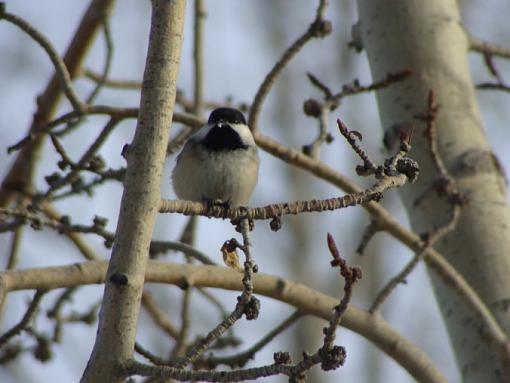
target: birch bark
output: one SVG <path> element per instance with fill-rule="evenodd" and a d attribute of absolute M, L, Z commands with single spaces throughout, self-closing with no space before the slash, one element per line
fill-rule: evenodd
<path fill-rule="evenodd" d="M 414 232 L 423 233 L 447 221 L 450 207 L 437 196 L 432 186 L 436 176 L 423 132 L 425 125 L 412 117 L 426 110 L 428 92 L 432 89 L 436 94 L 440 109 L 437 121 L 439 151 L 448 169 L 462 190 L 468 193 L 469 205 L 463 209 L 461 218 L 456 230 L 435 246 L 456 268 L 481 296 L 506 333 L 510 335 L 510 210 L 506 195 L 506 184 L 483 129 L 478 105 L 467 61 L 468 41 L 462 26 L 456 0 L 358 0 L 360 22 L 359 33 L 363 46 L 367 53 L 373 78 L 382 79 L 387 73 L 409 68 L 414 74 L 411 79 L 378 92 L 377 98 L 382 126 L 387 131 L 401 124 L 415 124 L 411 156 L 419 162 L 421 171 L 418 183 L 399 189 Z M 435 292 L 445 320 L 464 382 L 503 382 L 510 376 L 509 366 L 501 362 L 497 352 L 480 337 L 480 326 L 455 293 L 438 278 L 431 274 Z M 416 206 L 416 201 L 425 193 L 425 198 Z"/>

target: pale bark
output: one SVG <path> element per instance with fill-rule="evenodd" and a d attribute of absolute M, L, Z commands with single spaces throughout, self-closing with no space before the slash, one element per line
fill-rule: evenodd
<path fill-rule="evenodd" d="M 437 119 L 439 151 L 448 169 L 454 176 L 461 190 L 468 192 L 469 204 L 463 208 L 461 219 L 455 231 L 438 244 L 437 248 L 478 292 L 506 333 L 510 335 L 510 312 L 509 308 L 510 287 L 510 210 L 506 196 L 506 186 L 482 127 L 479 109 L 467 61 L 468 45 L 455 0 L 433 0 L 424 2 L 419 0 L 358 0 L 360 20 L 359 30 L 362 43 L 368 55 L 373 78 L 382 79 L 387 73 L 409 68 L 414 73 L 411 79 L 378 92 L 377 97 L 382 125 L 387 130 L 398 124 L 414 123 L 415 127 L 411 156 L 419 162 L 421 169 L 419 180 L 415 185 L 403 187 L 400 191 L 414 231 L 422 233 L 446 222 L 451 207 L 437 196 L 432 186 L 436 176 L 423 134 L 424 124 L 417 121 L 413 116 L 426 110 L 428 91 L 434 90 L 441 108 Z M 464 382 L 503 382 L 509 375 L 508 366 L 501 362 L 499 353 L 482 339 L 480 324 L 453 291 L 432 273 L 434 288 L 445 319 Z M 425 193 L 426 197 L 416 207 L 414 202 Z"/>
<path fill-rule="evenodd" d="M 92 354 L 81 381 L 86 382 L 123 382 L 126 377 L 122 368 L 123 364 L 132 357 L 149 247 L 160 199 L 160 186 L 162 173 L 176 93 L 176 85 L 182 45 L 185 1 L 153 0 L 150 38 L 143 83 L 140 109 L 137 127 L 133 141 L 126 153 L 128 163 L 115 240 L 107 275 L 96 340 Z"/>
<path fill-rule="evenodd" d="M 412 343 L 395 331 L 387 322 L 377 315 L 373 315 L 350 304 L 342 318 L 341 325 L 359 334 L 369 340 L 408 371 L 410 375 L 419 382 L 438 383 L 445 383 L 446 380 L 434 365 L 430 358 Z M 0 299 L 10 291 L 26 289 L 51 289 L 98 283 L 102 283 L 105 279 L 107 261 L 90 261 L 85 263 L 38 269 L 12 270 L 0 273 Z M 191 284 L 196 287 L 211 287 L 239 291 L 243 289 L 241 274 L 225 267 L 202 265 L 179 264 L 149 260 L 146 270 L 146 282 L 175 284 L 179 286 Z M 254 292 L 287 303 L 300 311 L 330 321 L 334 306 L 338 304 L 340 298 L 325 295 L 302 284 L 271 275 L 256 272 L 253 276 Z M 112 360 L 107 356 L 103 356 L 105 360 Z M 119 342 L 119 338 L 112 341 Z"/>

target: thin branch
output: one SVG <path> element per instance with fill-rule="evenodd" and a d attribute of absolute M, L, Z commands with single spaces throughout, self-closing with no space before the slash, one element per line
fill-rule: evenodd
<path fill-rule="evenodd" d="M 428 266 L 457 294 L 485 325 L 489 332 L 501 345 L 506 343 L 506 336 L 491 312 L 478 294 L 456 269 L 440 254 L 430 247 L 425 254 L 424 259 Z M 326 181 L 350 193 L 361 192 L 362 188 L 324 163 L 313 159 L 293 149 L 287 147 L 255 131 L 254 136 L 257 145 L 263 150 L 288 163 L 305 170 Z M 405 245 L 416 252 L 423 248 L 423 242 L 419 235 L 402 226 L 382 205 L 374 202 L 369 202 L 362 205 L 381 225 L 381 229 L 386 231 Z"/>
<path fill-rule="evenodd" d="M 228 316 L 228 312 L 221 301 L 215 296 L 206 289 L 204 288 L 198 287 L 196 290 L 215 307 L 217 308 L 220 313 L 221 318 Z"/>
<path fill-rule="evenodd" d="M 101 83 L 104 86 L 111 88 L 125 90 L 133 90 L 140 91 L 142 85 L 141 81 L 133 80 L 116 80 L 104 78 L 102 74 L 99 74 L 89 69 L 84 69 L 81 75 L 97 83 Z"/>
<path fill-rule="evenodd" d="M 340 273 L 345 280 L 344 295 L 340 303 L 334 309 L 334 313 L 329 321 L 329 326 L 324 329 L 324 343 L 314 354 L 310 355 L 303 353 L 303 359 L 295 364 L 291 364 L 289 353 L 278 353 L 274 354 L 275 364 L 250 369 L 227 371 L 219 371 L 199 370 L 189 371 L 181 369 L 148 366 L 132 361 L 126 366 L 130 374 L 163 378 L 175 378 L 179 380 L 200 380 L 224 382 L 231 381 L 240 381 L 248 379 L 255 379 L 280 374 L 285 374 L 294 381 L 303 379 L 303 373 L 318 363 L 325 372 L 343 366 L 346 356 L 345 348 L 338 346 L 334 346 L 335 333 L 341 319 L 347 310 L 352 292 L 352 285 L 361 278 L 361 270 L 357 267 L 352 268 L 347 265 L 345 260 L 341 257 L 337 249 L 332 236 L 328 234 L 328 245 L 334 259 L 331 263 L 332 267 L 340 267 Z M 242 247 L 246 254 L 247 260 L 245 264 L 246 269 L 250 261 L 248 232 L 249 226 L 248 219 L 241 222 L 244 243 Z M 243 295 L 250 290 L 251 281 L 243 279 Z"/>
<path fill-rule="evenodd" d="M 182 252 L 186 255 L 195 259 L 204 264 L 213 265 L 217 265 L 212 259 L 202 252 L 198 250 L 194 247 L 185 243 L 172 241 L 164 241 L 152 240 L 151 243 L 149 252 L 150 252 L 151 257 L 155 258 L 158 254 L 166 252 L 170 250 L 178 251 Z"/>
<path fill-rule="evenodd" d="M 320 0 L 316 12 L 316 17 L 305 33 L 301 36 L 285 51 L 280 59 L 276 63 L 264 79 L 255 96 L 250 109 L 248 125 L 255 132 L 258 128 L 258 121 L 263 102 L 269 93 L 275 81 L 282 71 L 288 64 L 311 39 L 316 38 L 322 38 L 331 33 L 332 27 L 330 21 L 324 20 L 324 16 L 327 5 L 327 0 Z"/>
<path fill-rule="evenodd" d="M 28 308 L 20 322 L 15 325 L 9 330 L 0 336 L 0 346 L 7 342 L 8 340 L 17 335 L 27 328 L 37 311 L 40 301 L 41 303 L 42 298 L 47 291 L 40 289 L 42 290 L 37 290 Z"/>
<path fill-rule="evenodd" d="M 308 155 L 316 160 L 320 159 L 320 150 L 321 146 L 325 143 L 331 143 L 333 140 L 333 138 L 329 132 L 328 125 L 328 115 L 330 108 L 327 103 L 322 103 L 319 105 L 319 110 L 314 114 L 308 114 L 307 110 L 310 105 L 309 103 L 315 100 L 308 100 L 305 104 L 304 108 L 305 110 L 305 114 L 311 115 L 317 118 L 318 122 L 318 134 L 314 141 L 310 144 L 304 145 L 302 149 L 304 154 Z"/>
<path fill-rule="evenodd" d="M 63 58 L 71 77 L 75 77 L 81 66 L 88 49 L 93 46 L 92 42 L 101 23 L 101 15 L 111 10 L 114 0 L 91 0 L 89 5 L 80 22 L 67 48 Z M 18 155 L 2 181 L 0 191 L 0 206 L 6 207 L 17 193 L 30 191 L 33 176 L 36 168 L 38 156 L 45 138 L 41 136 L 22 149 Z M 41 94 L 37 99 L 37 108 L 28 131 L 35 134 L 39 128 L 50 120 L 56 111 L 62 92 L 59 75 L 56 71 Z"/>
<path fill-rule="evenodd" d="M 439 195 L 447 200 L 452 208 L 451 212 L 451 216 L 447 222 L 439 227 L 432 230 L 426 234 L 423 248 L 417 252 L 411 261 L 405 266 L 403 270 L 390 280 L 377 295 L 369 311 L 373 314 L 379 311 L 394 289 L 401 283 L 405 283 L 406 279 L 412 272 L 423 258 L 427 249 L 431 247 L 440 239 L 455 229 L 461 213 L 461 206 L 465 203 L 465 199 L 460 193 L 454 179 L 449 173 L 440 155 L 437 143 L 437 125 L 436 121 L 439 108 L 434 92 L 430 90 L 428 95 L 426 112 L 416 117 L 426 123 L 425 134 L 427 140 L 432 161 L 438 175 L 434 183 Z"/>
<path fill-rule="evenodd" d="M 373 219 L 372 218 L 369 224 L 364 231 L 359 244 L 357 248 L 356 249 L 356 253 L 360 254 L 358 255 L 363 255 L 364 252 L 367 245 L 377 232 L 381 231 L 381 228 L 377 220 Z"/>
<path fill-rule="evenodd" d="M 62 337 L 63 321 L 59 319 L 62 317 L 61 312 L 65 303 L 68 301 L 70 301 L 73 294 L 78 291 L 78 286 L 75 286 L 68 288 L 63 292 L 62 292 L 55 302 L 53 308 L 47 311 L 47 317 L 50 318 L 55 319 L 55 323 L 52 340 L 55 342 L 60 343 Z"/>
<path fill-rule="evenodd" d="M 84 104 L 91 105 L 96 98 L 101 90 L 103 89 L 105 80 L 108 78 L 110 71 L 112 63 L 113 57 L 113 49 L 114 49 L 109 20 L 108 16 L 105 12 L 102 16 L 102 27 L 103 34 L 105 39 L 106 51 L 105 61 L 102 74 L 99 81 L 95 83 L 95 87 L 94 88 L 86 99 Z M 67 127 L 59 132 L 59 136 L 61 137 L 69 133 L 75 129 L 84 121 L 84 117 L 79 118 L 79 119 L 71 121 L 67 124 Z"/>
<path fill-rule="evenodd" d="M 244 314 L 249 321 L 257 318 L 260 303 L 256 298 L 252 296 L 253 292 L 253 274 L 256 267 L 253 261 L 250 248 L 251 244 L 249 236 L 249 224 L 248 219 L 241 219 L 241 230 L 243 237 L 243 245 L 240 246 L 244 253 L 246 258 L 244 265 L 244 275 L 242 281 L 243 289 L 234 310 L 219 324 L 202 339 L 188 350 L 184 359 L 172 362 L 171 365 L 181 368 L 193 362 L 208 348 L 211 343 L 217 339 L 235 324 L 235 323 Z"/>
<path fill-rule="evenodd" d="M 66 185 L 76 180 L 79 175 L 80 170 L 86 169 L 86 167 L 91 165 L 89 163 L 94 155 L 104 143 L 115 127 L 118 125 L 119 121 L 115 118 L 111 118 L 87 150 L 76 164 L 66 176 L 51 184 L 47 191 L 42 197 L 42 199 L 49 199 L 53 193 Z"/>
<path fill-rule="evenodd" d="M 167 315 L 161 310 L 149 291 L 144 291 L 142 295 L 142 302 L 143 306 L 150 316 L 155 323 L 166 333 L 173 339 L 177 339 L 179 335 L 179 332 L 175 325 L 171 322 Z"/>
<path fill-rule="evenodd" d="M 508 92 L 510 92 L 510 85 L 506 85 L 502 83 L 496 83 L 484 82 L 486 83 L 481 83 L 476 85 L 477 89 L 486 90 L 498 90 Z"/>
<path fill-rule="evenodd" d="M 343 86 L 341 91 L 331 97 L 331 99 L 338 102 L 343 98 L 347 96 L 355 95 L 374 91 L 382 89 L 387 87 L 398 82 L 408 79 L 413 73 L 411 69 L 404 69 L 394 73 L 387 73 L 386 77 L 369 85 L 361 85 L 357 79 L 356 79 L 350 84 Z"/>
<path fill-rule="evenodd" d="M 54 66 L 64 93 L 75 110 L 79 111 L 82 107 L 82 104 L 73 87 L 71 77 L 64 62 L 56 50 L 46 37 L 39 32 L 29 23 L 18 16 L 5 12 L 5 8 L 3 6 L 0 10 L 0 19 L 3 19 L 15 25 L 25 32 L 44 49 Z"/>
<path fill-rule="evenodd" d="M 134 351 L 138 353 L 155 365 L 165 365 L 166 361 L 162 358 L 154 354 L 141 345 L 139 342 L 135 342 Z"/>
<path fill-rule="evenodd" d="M 191 319 L 190 311 L 191 305 L 191 294 L 193 290 L 192 285 L 187 285 L 182 297 L 181 308 L 181 325 L 176 342 L 173 349 L 171 354 L 172 358 L 180 357 L 185 353 L 187 346 L 187 340 L 189 336 L 190 331 Z"/>
<path fill-rule="evenodd" d="M 346 311 L 351 298 L 353 285 L 361 279 L 362 275 L 361 269 L 357 267 L 350 267 L 340 253 L 332 235 L 328 232 L 327 237 L 327 241 L 329 250 L 333 259 L 331 262 L 331 267 L 338 267 L 341 276 L 344 280 L 344 294 L 339 304 L 334 309 L 334 313 L 330 321 L 330 325 L 324 329 L 324 341 L 323 348 L 328 350 L 332 349 L 335 338 L 336 329 L 340 324 L 341 319 Z"/>
<path fill-rule="evenodd" d="M 49 133 L 56 127 L 67 122 L 72 121 L 85 115 L 108 115 L 113 119 L 120 121 L 125 119 L 138 118 L 139 108 L 123 108 L 100 105 L 83 105 L 82 110 L 69 112 L 46 124 L 38 129 L 37 133 L 31 133 L 15 144 L 8 147 L 8 153 L 21 149 L 26 145 L 42 135 Z M 203 121 L 193 115 L 181 113 L 174 113 L 172 123 L 180 123 L 191 126 L 197 129 L 203 125 Z M 54 133 L 58 136 L 59 132 Z"/>
<path fill-rule="evenodd" d="M 488 54 L 494 56 L 505 58 L 510 58 L 510 48 L 491 43 L 490 43 L 469 35 L 469 46 L 470 50 L 484 54 Z"/>
<path fill-rule="evenodd" d="M 243 352 L 230 356 L 216 357 L 212 356 L 196 362 L 196 365 L 200 366 L 203 365 L 209 368 L 214 368 L 221 364 L 226 365 L 232 368 L 239 367 L 243 367 L 249 360 L 254 358 L 257 352 L 261 350 L 280 334 L 286 330 L 299 319 L 303 317 L 303 313 L 296 311 L 288 317 L 247 350 Z"/>
<path fill-rule="evenodd" d="M 205 4 L 203 0 L 194 0 L 194 36 L 193 47 L 194 69 L 194 106 L 193 111 L 195 115 L 202 116 L 204 105 L 204 43 L 204 20 L 206 16 Z"/>
<path fill-rule="evenodd" d="M 386 301 L 399 284 L 406 283 L 408 277 L 414 270 L 419 263 L 423 258 L 427 250 L 433 246 L 437 241 L 454 229 L 459 219 L 461 210 L 459 206 L 457 205 L 453 207 L 451 218 L 446 224 L 428 233 L 428 238 L 422 250 L 416 253 L 414 257 L 407 263 L 405 267 L 386 284 L 377 295 L 369 310 L 372 315 L 379 312 Z"/>
<path fill-rule="evenodd" d="M 337 124 L 340 132 L 344 137 L 355 152 L 363 161 L 363 168 L 358 167 L 356 168 L 358 175 L 364 175 L 373 174 L 377 171 L 377 167 L 373 161 L 369 157 L 367 153 L 361 148 L 356 140 L 356 137 L 360 142 L 362 138 L 360 133 L 355 131 L 350 131 L 341 119 L 337 119 Z"/>
<path fill-rule="evenodd" d="M 114 47 L 110 25 L 110 23 L 107 15 L 103 13 L 102 25 L 103 29 L 104 40 L 105 38 L 106 53 L 103 71 L 93 90 L 86 100 L 86 103 L 90 105 L 95 99 L 103 87 L 105 82 L 109 75 L 111 68 L 113 57 L 113 53 Z"/>

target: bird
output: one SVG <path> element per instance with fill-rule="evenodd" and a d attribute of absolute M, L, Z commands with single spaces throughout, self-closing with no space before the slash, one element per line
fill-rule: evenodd
<path fill-rule="evenodd" d="M 226 207 L 247 206 L 257 183 L 260 162 L 257 148 L 252 134 L 241 111 L 237 109 L 226 107 L 222 107 L 213 110 L 208 118 L 208 122 L 189 138 L 178 156 L 172 174 L 172 185 L 178 199 L 202 202 L 210 206 L 219 205 Z"/>

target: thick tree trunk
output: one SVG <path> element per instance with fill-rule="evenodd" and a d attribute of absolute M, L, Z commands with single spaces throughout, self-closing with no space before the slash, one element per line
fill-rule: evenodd
<path fill-rule="evenodd" d="M 176 93 L 176 84 L 182 47 L 185 0 L 153 0 L 150 39 L 142 90 L 141 102 L 137 128 L 133 142 L 127 151 L 127 169 L 115 242 L 107 274 L 97 336 L 93 352 L 81 381 L 86 382 L 123 382 L 126 378 L 121 367 L 132 357 L 135 341 L 136 331 L 149 247 L 160 199 L 160 185 L 162 173 Z"/>
<path fill-rule="evenodd" d="M 510 210 L 506 196 L 505 182 L 482 127 L 479 109 L 467 62 L 468 40 L 463 30 L 456 0 L 358 0 L 360 20 L 359 29 L 362 44 L 368 55 L 373 79 L 383 79 L 387 73 L 409 68 L 414 73 L 411 79 L 378 92 L 377 96 L 382 124 L 385 130 L 403 124 L 413 123 L 415 127 L 411 156 L 419 162 L 421 169 L 419 180 L 415 185 L 403 187 L 400 191 L 414 231 L 423 233 L 447 221 L 451 207 L 437 196 L 432 186 L 436 176 L 424 134 L 424 124 L 413 117 L 426 110 L 428 91 L 433 90 L 441 107 L 437 119 L 439 152 L 449 170 L 462 190 L 468 193 L 469 203 L 463 210 L 456 230 L 435 246 L 457 269 L 481 296 L 505 332 L 510 335 Z M 432 274 L 433 283 L 448 329 L 464 382 L 503 382 L 510 376 L 509 366 L 503 364 L 497 352 L 480 337 L 480 325 L 451 289 Z M 421 203 L 414 205 L 420 197 Z"/>

